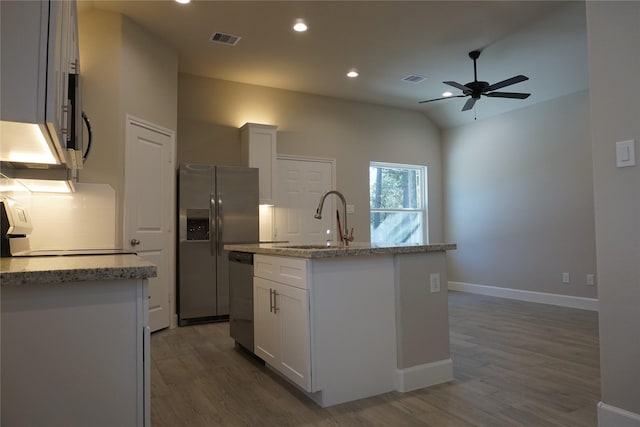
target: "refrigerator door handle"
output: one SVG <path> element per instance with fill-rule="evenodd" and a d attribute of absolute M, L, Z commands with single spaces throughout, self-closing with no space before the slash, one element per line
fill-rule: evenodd
<path fill-rule="evenodd" d="M 216 255 L 216 241 L 215 237 L 217 236 L 217 226 L 215 220 L 216 216 L 216 203 L 215 194 L 211 193 L 209 201 L 210 202 L 209 211 L 209 224 L 210 229 L 209 233 L 210 251 L 212 256 Z"/>
<path fill-rule="evenodd" d="M 222 254 L 223 250 L 223 225 L 224 221 L 223 208 L 223 194 L 219 192 L 218 197 L 218 201 L 217 206 L 218 210 L 217 215 L 218 221 L 217 234 L 218 232 L 217 239 L 217 243 L 218 247 L 217 249 L 219 254 Z"/>

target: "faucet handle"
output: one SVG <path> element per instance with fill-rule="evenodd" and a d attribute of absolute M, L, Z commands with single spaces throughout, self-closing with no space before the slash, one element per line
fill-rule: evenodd
<path fill-rule="evenodd" d="M 343 237 L 345 241 L 353 241 L 354 239 L 353 233 L 354 229 L 352 227 L 351 230 L 347 232 L 347 230 L 345 230 L 345 233 Z"/>

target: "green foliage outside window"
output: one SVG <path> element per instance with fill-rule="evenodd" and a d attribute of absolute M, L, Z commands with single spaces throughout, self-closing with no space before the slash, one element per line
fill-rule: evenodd
<path fill-rule="evenodd" d="M 419 166 L 385 164 L 372 162 L 370 166 L 370 212 L 371 242 L 378 244 L 422 244 L 426 239 L 426 207 L 423 201 L 425 197 L 426 168 Z"/>

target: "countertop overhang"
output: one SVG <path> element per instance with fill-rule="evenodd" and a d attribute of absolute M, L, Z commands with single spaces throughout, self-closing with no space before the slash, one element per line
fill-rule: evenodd
<path fill-rule="evenodd" d="M 225 250 L 277 256 L 281 256 L 303 258 L 325 258 L 351 256 L 390 255 L 416 253 L 437 252 L 457 249 L 457 245 L 450 243 L 440 243 L 421 245 L 393 245 L 383 246 L 375 245 L 365 242 L 352 242 L 348 246 L 337 244 L 332 244 L 327 246 L 302 248 L 305 245 L 290 243 L 284 244 L 280 243 L 276 244 L 238 244 L 224 245 Z M 308 245 L 311 246 L 321 246 L 319 245 Z"/>
<path fill-rule="evenodd" d="M 157 267 L 143 258 L 133 254 L 119 254 L 115 255 L 56 256 L 24 257 L 9 257 L 0 259 L 0 285 L 5 286 L 36 284 L 50 284 L 81 281 L 95 281 L 133 279 L 144 279 L 157 276 Z"/>

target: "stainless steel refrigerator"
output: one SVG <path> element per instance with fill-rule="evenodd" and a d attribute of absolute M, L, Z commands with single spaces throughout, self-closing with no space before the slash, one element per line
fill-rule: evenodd
<path fill-rule="evenodd" d="M 228 252 L 223 249 L 224 244 L 243 243 L 257 243 L 259 239 L 259 207 L 258 168 L 220 166 L 197 164 L 184 164 L 179 166 L 178 179 L 178 267 L 177 271 L 178 307 L 178 319 L 181 326 L 193 323 L 226 320 L 229 314 L 229 267 Z"/>

